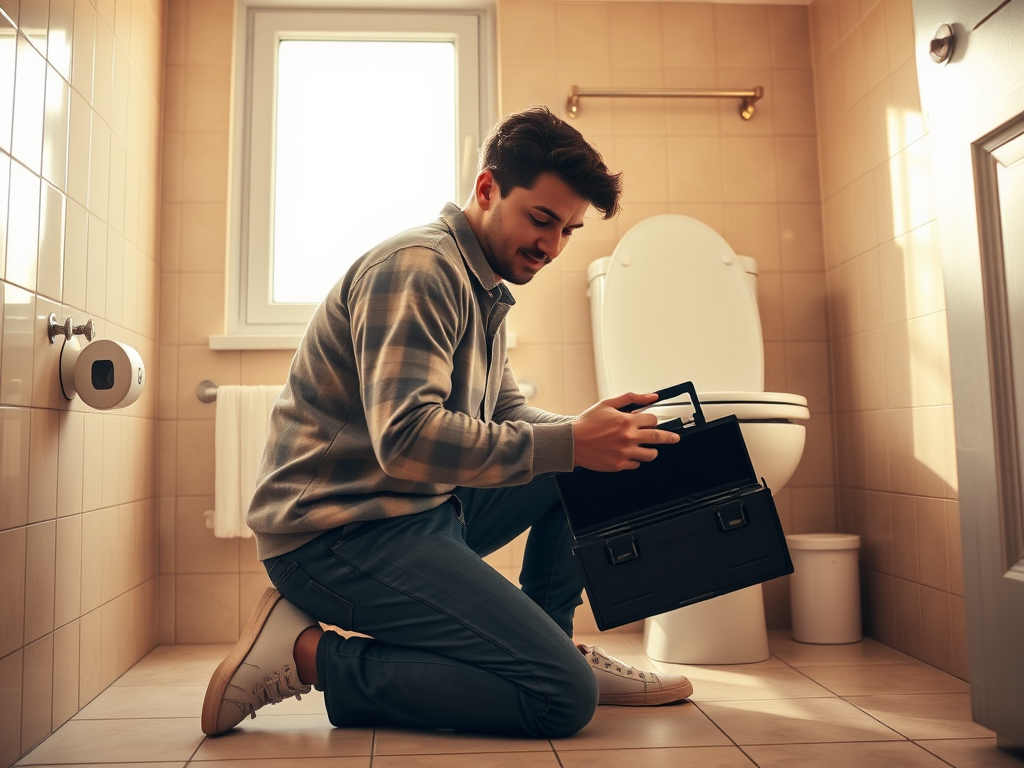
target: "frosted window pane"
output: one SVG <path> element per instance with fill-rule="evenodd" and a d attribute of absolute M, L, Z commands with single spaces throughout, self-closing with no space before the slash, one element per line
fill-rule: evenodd
<path fill-rule="evenodd" d="M 455 50 L 451 42 L 282 41 L 279 46 L 273 237 L 273 302 L 319 302 L 352 262 L 371 247 L 402 230 L 430 222 L 456 193 Z"/>

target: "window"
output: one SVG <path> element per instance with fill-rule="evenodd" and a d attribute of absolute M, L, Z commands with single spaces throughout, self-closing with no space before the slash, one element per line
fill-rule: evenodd
<path fill-rule="evenodd" d="M 239 17 L 245 33 L 237 69 L 245 75 L 236 88 L 226 334 L 209 339 L 212 348 L 293 348 L 319 302 L 355 259 L 380 241 L 404 229 L 432 221 L 447 201 L 462 203 L 471 192 L 479 142 L 489 123 L 482 99 L 481 37 L 483 13 L 366 12 L 343 10 L 293 10 L 240 6 Z"/>

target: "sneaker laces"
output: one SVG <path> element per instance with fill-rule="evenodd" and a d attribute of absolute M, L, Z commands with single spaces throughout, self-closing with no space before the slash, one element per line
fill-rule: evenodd
<path fill-rule="evenodd" d="M 260 680 L 255 683 L 251 692 L 252 699 L 245 701 L 239 701 L 231 699 L 225 699 L 240 707 L 245 715 L 249 715 L 253 720 L 256 716 L 256 710 L 268 704 L 274 705 L 292 696 L 301 701 L 301 695 L 308 693 L 312 690 L 312 686 L 301 684 L 290 664 L 285 666 Z"/>
<path fill-rule="evenodd" d="M 635 676 L 641 680 L 648 681 L 646 673 L 610 655 L 598 646 L 587 646 L 579 643 L 578 648 L 588 659 L 591 665 L 598 669 L 612 670 L 627 677 Z"/>

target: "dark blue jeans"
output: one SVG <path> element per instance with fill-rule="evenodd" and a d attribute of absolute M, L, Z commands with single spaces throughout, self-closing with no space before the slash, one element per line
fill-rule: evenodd
<path fill-rule="evenodd" d="M 272 582 L 286 598 L 321 622 L 370 636 L 345 638 L 333 632 L 324 633 L 317 650 L 318 688 L 324 691 L 329 720 L 336 726 L 394 725 L 552 738 L 572 735 L 590 721 L 597 705 L 598 689 L 590 664 L 571 641 L 573 611 L 581 602 L 582 583 L 571 553 L 571 537 L 553 479 L 549 475 L 524 486 L 498 489 L 457 489 L 456 498 L 430 511 L 409 516 L 351 524 L 328 532 L 292 552 L 264 561 Z M 519 589 L 481 559 L 529 529 Z"/>

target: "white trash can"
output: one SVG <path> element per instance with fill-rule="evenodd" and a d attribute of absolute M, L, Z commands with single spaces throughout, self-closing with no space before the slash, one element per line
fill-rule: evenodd
<path fill-rule="evenodd" d="M 857 642 L 862 639 L 858 559 L 860 540 L 858 534 L 795 534 L 786 536 L 794 568 L 791 579 L 792 638 L 799 642 L 818 644 L 840 644 Z"/>

